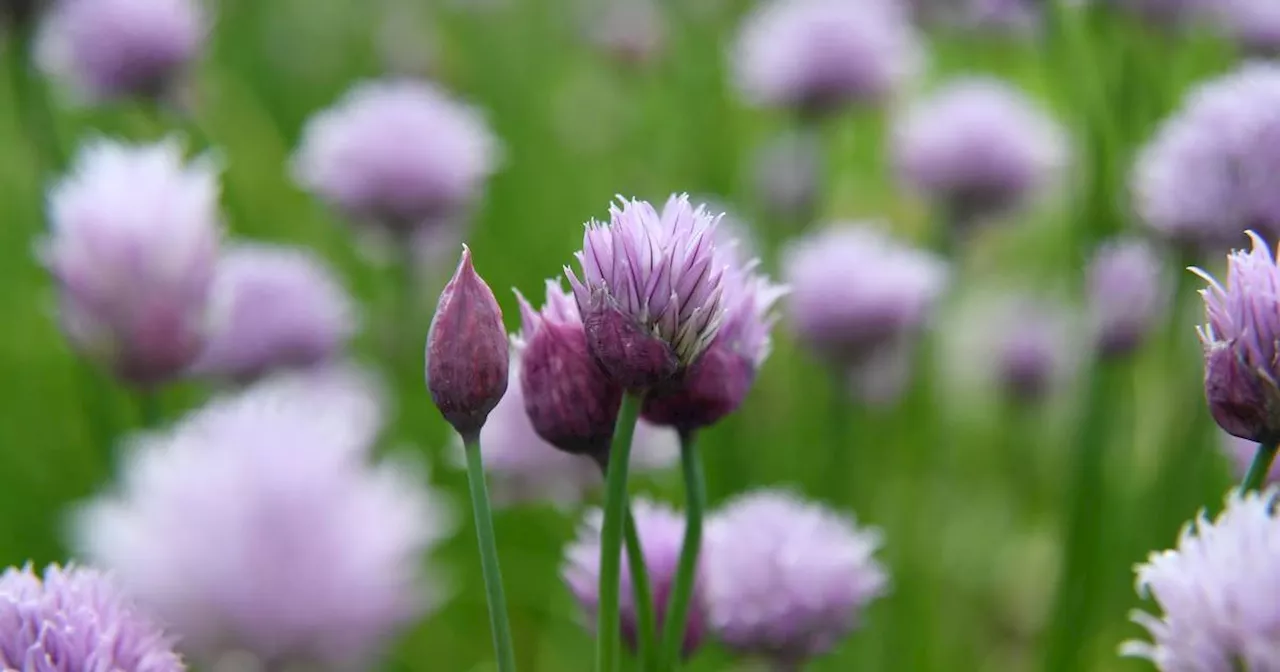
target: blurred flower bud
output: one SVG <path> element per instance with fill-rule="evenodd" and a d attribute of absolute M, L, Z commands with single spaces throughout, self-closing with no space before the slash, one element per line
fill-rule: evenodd
<path fill-rule="evenodd" d="M 1095 344 L 1102 356 L 1120 356 L 1137 349 L 1166 315 L 1170 294 L 1161 260 L 1155 249 L 1138 238 L 1114 240 L 1101 246 L 1095 253 L 1088 269 L 1087 287 L 1093 324 Z"/>
<path fill-rule="evenodd" d="M 566 452 L 591 457 L 601 464 L 607 460 L 623 390 L 609 378 L 589 352 L 585 330 L 573 297 L 564 291 L 557 281 L 547 280 L 546 303 L 539 313 L 518 293 L 522 316 L 522 332 L 516 340 L 522 356 L 521 383 L 525 410 L 534 429 L 543 440 Z"/>
<path fill-rule="evenodd" d="M 501 310 L 491 290 L 474 270 L 469 249 L 464 245 L 459 267 L 442 292 L 427 338 L 426 351 L 426 379 L 433 401 L 447 420 L 467 442 L 476 438 L 488 415 L 507 390 L 509 355 Z"/>
<path fill-rule="evenodd" d="M 786 132 L 770 140 L 758 150 L 754 160 L 753 188 L 763 207 L 771 216 L 797 220 L 803 226 L 817 211 L 819 183 L 823 168 L 821 164 L 822 154 L 816 138 L 809 132 Z"/>

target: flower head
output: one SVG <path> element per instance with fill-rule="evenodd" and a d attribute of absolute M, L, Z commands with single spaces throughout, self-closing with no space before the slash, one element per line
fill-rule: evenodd
<path fill-rule="evenodd" d="M 654 0 L 606 0 L 593 9 L 594 13 L 588 22 L 591 40 L 607 54 L 622 64 L 631 65 L 641 65 L 652 61 L 660 54 L 665 42 L 665 19 L 662 10 Z"/>
<path fill-rule="evenodd" d="M 804 344 L 828 358 L 844 364 L 862 360 L 905 335 L 915 333 L 932 314 L 936 301 L 947 283 L 948 273 L 946 262 L 931 253 L 909 247 L 864 224 L 842 224 L 793 242 L 784 253 L 783 276 L 790 290 L 786 312 L 791 327 Z"/>
<path fill-rule="evenodd" d="M 293 159 L 295 176 L 299 183 L 351 217 L 401 232 L 450 218 L 466 207 L 477 196 L 485 179 L 494 171 L 501 148 L 477 110 L 455 100 L 433 85 L 408 80 L 357 83 L 336 105 L 315 115 L 304 127 L 301 144 Z"/>
<path fill-rule="evenodd" d="M 1096 250 L 1088 268 L 1087 285 L 1096 346 L 1104 356 L 1114 356 L 1127 353 L 1138 347 L 1163 318 L 1168 306 L 1170 294 L 1161 258 L 1153 247 L 1137 238 L 1122 238 L 1106 243 Z"/>
<path fill-rule="evenodd" d="M 815 134 L 803 132 L 786 132 L 770 140 L 758 150 L 754 159 L 754 186 L 762 205 L 774 216 L 797 220 L 802 224 L 815 213 L 821 172 L 821 149 Z"/>
<path fill-rule="evenodd" d="M 96 100 L 135 96 L 161 96 L 167 93 L 182 73 L 199 55 L 208 33 L 208 22 L 203 3 L 198 0 L 56 0 L 48 13 L 37 44 L 37 59 L 44 70 L 67 81 L 83 96 Z"/>
<path fill-rule="evenodd" d="M 724 319 L 715 339 L 697 362 L 672 381 L 653 390 L 646 396 L 643 413 L 646 420 L 687 432 L 711 425 L 738 408 L 753 384 L 757 372 L 770 351 L 770 332 L 776 319 L 772 312 L 773 306 L 786 291 L 755 271 L 759 261 L 753 260 L 744 263 L 732 256 L 733 247 L 716 248 L 725 268 L 723 303 Z"/>
<path fill-rule="evenodd" d="M 657 620 L 657 629 L 660 633 L 669 595 L 674 585 L 684 536 L 685 516 L 667 506 L 639 498 L 632 503 L 636 530 L 642 546 Z M 588 512 L 576 539 L 567 547 L 562 575 L 572 594 L 588 616 L 594 616 L 598 606 L 598 592 L 601 551 L 602 512 L 596 508 Z M 706 577 L 700 570 L 694 580 L 694 590 L 683 640 L 683 654 L 691 655 L 700 645 L 706 628 L 704 610 L 699 590 Z M 628 557 L 622 559 L 620 605 L 623 631 L 628 642 L 634 647 L 637 623 Z"/>
<path fill-rule="evenodd" d="M 1068 144 L 1060 126 L 1016 88 L 989 76 L 955 79 L 928 98 L 916 104 L 898 124 L 893 133 L 894 159 L 901 181 L 933 201 L 958 224 L 967 224 L 978 218 L 1002 214 L 1022 204 L 1050 183 L 1067 162 Z"/>
<path fill-rule="evenodd" d="M 737 84 L 749 101 L 758 105 L 796 108 L 808 113 L 822 113 L 850 104 L 877 104 L 889 97 L 921 68 L 923 57 L 919 40 L 903 10 L 892 0 L 771 0 L 755 10 L 743 23 L 733 57 Z"/>
<path fill-rule="evenodd" d="M 457 270 L 442 292 L 427 338 L 426 351 L 426 380 L 432 399 L 447 421 L 468 441 L 477 435 L 488 415 L 507 391 L 509 354 L 501 310 L 490 288 L 474 270 L 469 249 L 465 247 Z"/>
<path fill-rule="evenodd" d="M 21 570 L 8 568 L 0 578 L 0 669 L 30 672 L 82 672 L 92 670 L 108 670 L 112 672 L 182 672 L 186 667 L 172 649 L 172 639 L 131 603 L 109 577 L 96 570 L 82 567 L 51 565 L 38 575 L 29 564 Z"/>
<path fill-rule="evenodd" d="M 522 358 L 521 384 L 524 409 L 535 431 L 544 441 L 568 453 L 587 456 L 602 464 L 607 459 L 623 389 L 612 381 L 589 351 L 586 332 L 573 296 L 565 292 L 558 280 L 547 280 L 546 285 L 546 300 L 541 312 L 537 310 L 517 291 L 522 317 L 522 331 L 512 339 Z"/>
<path fill-rule="evenodd" d="M 192 369 L 199 374 L 243 380 L 253 379 L 278 368 L 311 366 L 332 360 L 338 356 L 354 332 L 356 324 L 356 306 L 332 271 L 320 258 L 301 248 L 261 244 L 238 244 L 224 251 L 218 262 L 213 288 L 218 317 L 205 348 Z"/>
<path fill-rule="evenodd" d="M 1205 354 L 1205 390 L 1212 415 L 1222 428 L 1235 436 L 1255 441 L 1270 441 L 1280 439 L 1280 351 L 1280 317 L 1275 309 L 1280 302 L 1280 271 L 1266 243 L 1253 232 L 1248 232 L 1254 244 L 1251 251 L 1234 251 L 1229 255 L 1226 287 L 1201 270 L 1193 269 L 1210 284 L 1201 293 L 1205 303 L 1207 323 L 1198 329 Z"/>
<path fill-rule="evenodd" d="M 208 302 L 221 234 L 217 205 L 218 189 L 215 167 L 207 160 L 186 164 L 178 142 L 171 140 L 152 145 L 133 146 L 97 140 L 80 151 L 71 172 L 53 187 L 48 202 L 49 231 L 39 244 L 38 257 L 57 283 L 60 325 L 74 348 L 137 385 L 153 385 L 177 376 L 197 357 L 206 339 Z"/>
<path fill-rule="evenodd" d="M 569 267 L 565 269 L 585 325 L 588 346 L 593 356 L 616 383 L 628 389 L 652 388 L 695 363 L 716 336 L 723 315 L 722 286 L 724 271 L 715 252 L 714 231 L 719 218 L 689 204 L 687 196 L 672 196 L 660 213 L 645 201 L 623 201 L 612 207 L 610 223 L 588 222 L 582 250 L 576 255 L 581 267 L 581 280 Z"/>
<path fill-rule="evenodd" d="M 1213 12 L 1215 20 L 1225 33 L 1235 41 L 1243 52 L 1261 57 L 1270 57 L 1280 54 L 1280 5 L 1268 0 L 1223 0 L 1209 7 Z"/>
<path fill-rule="evenodd" d="M 89 504 L 78 516 L 77 538 L 87 555 L 116 573 L 125 587 L 180 635 L 183 649 L 207 663 L 232 650 L 247 651 L 269 668 L 293 664 L 364 668 L 399 627 L 414 620 L 430 605 L 433 592 L 421 573 L 423 554 L 450 531 L 448 512 L 412 466 L 390 461 L 371 463 L 380 417 L 379 397 L 366 377 L 344 370 L 278 375 L 235 395 L 218 399 L 164 432 L 137 437 L 119 489 Z"/>
<path fill-rule="evenodd" d="M 1163 122 L 1155 136 L 1139 154 L 1133 170 L 1133 193 L 1138 216 L 1151 228 L 1180 245 L 1217 249 L 1239 244 L 1247 228 L 1273 235 L 1280 232 L 1280 155 L 1268 151 L 1280 138 L 1280 64 L 1250 63 L 1231 73 L 1204 83 L 1190 93 L 1179 110 Z"/>
<path fill-rule="evenodd" d="M 526 410 L 525 396 L 521 382 L 522 356 L 517 348 L 512 353 L 508 391 L 491 413 L 480 434 L 484 464 L 496 502 L 509 505 L 533 501 L 547 501 L 558 504 L 577 504 L 586 494 L 602 485 L 601 466 L 587 456 L 569 453 L 545 441 L 535 429 Z M 678 453 L 678 439 L 674 431 L 641 421 L 636 428 L 631 455 L 631 473 L 665 469 L 674 463 Z"/>
<path fill-rule="evenodd" d="M 1151 554 L 1147 562 L 1137 566 L 1137 589 L 1140 595 L 1154 599 L 1162 613 L 1135 612 L 1131 618 L 1148 630 L 1152 641 L 1128 641 L 1121 647 L 1122 654 L 1150 659 L 1160 671 L 1171 672 L 1229 672 L 1233 670 L 1280 670 L 1280 652 L 1275 645 L 1276 611 L 1273 597 L 1280 588 L 1280 572 L 1274 560 L 1280 552 L 1280 525 L 1273 512 L 1276 491 L 1271 489 L 1264 493 L 1231 494 L 1224 511 L 1212 522 L 1203 516 L 1185 526 L 1174 549 Z"/>
<path fill-rule="evenodd" d="M 871 601 L 887 592 L 888 576 L 872 555 L 881 544 L 879 531 L 857 527 L 852 520 L 781 490 L 762 490 L 740 496 L 715 513 L 708 523 L 704 555 L 705 597 L 710 627 L 717 639 L 737 653 L 762 656 L 783 664 L 799 665 L 829 651 L 860 623 L 862 612 Z"/>

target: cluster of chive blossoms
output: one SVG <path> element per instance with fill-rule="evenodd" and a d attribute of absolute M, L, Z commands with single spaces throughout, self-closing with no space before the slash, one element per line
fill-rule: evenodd
<path fill-rule="evenodd" d="M 706 524 L 706 536 L 695 577 L 692 608 L 683 638 L 683 653 L 690 656 L 706 638 L 715 639 L 739 656 L 761 659 L 785 669 L 794 669 L 827 653 L 860 624 L 866 606 L 889 590 L 887 573 L 873 556 L 881 544 L 879 530 L 857 526 L 852 519 L 783 490 L 764 489 L 741 495 L 711 514 Z M 664 505 L 640 499 L 634 503 L 635 524 L 642 544 L 660 631 L 686 526 L 683 515 Z M 601 516 L 597 509 L 588 512 L 575 540 L 566 548 L 562 576 L 586 615 L 594 615 L 598 602 L 596 588 L 599 575 Z M 634 647 L 635 614 L 627 558 L 622 559 L 623 630 Z"/>

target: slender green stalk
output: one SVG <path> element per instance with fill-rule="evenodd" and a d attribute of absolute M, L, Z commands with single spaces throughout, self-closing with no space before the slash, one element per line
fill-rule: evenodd
<path fill-rule="evenodd" d="M 1103 523 L 1111 513 L 1104 510 L 1107 497 L 1105 472 L 1106 438 L 1118 396 L 1126 389 L 1122 377 L 1132 370 L 1122 362 L 1101 362 L 1093 371 L 1086 413 L 1074 452 L 1074 464 L 1071 470 L 1072 485 L 1067 492 L 1067 527 L 1062 547 L 1063 559 L 1048 634 L 1049 640 L 1045 650 L 1045 670 L 1052 672 L 1068 672 L 1081 668 L 1081 655 L 1086 650 L 1093 633 L 1101 586 L 1105 586 L 1106 567 L 1101 556 L 1103 552 Z"/>
<path fill-rule="evenodd" d="M 36 149 L 42 172 L 50 173 L 60 170 L 66 162 L 63 148 L 57 136 L 54 117 L 48 98 L 47 88 L 34 66 L 32 54 L 33 48 L 33 27 L 29 21 L 15 28 L 10 48 L 9 60 L 12 70 L 13 85 L 22 127 Z"/>
<path fill-rule="evenodd" d="M 478 538 L 494 648 L 499 672 L 512 672 L 516 669 L 513 642 L 499 564 L 495 536 L 478 436 L 464 437 L 471 500 Z"/>
<path fill-rule="evenodd" d="M 624 531 L 629 573 L 632 585 L 636 616 L 637 646 L 641 669 L 647 670 L 661 656 L 656 647 L 656 631 L 653 596 L 648 576 L 642 544 L 636 526 L 634 516 L 628 503 Z"/>
<path fill-rule="evenodd" d="M 599 587 L 599 609 L 597 617 L 597 635 L 596 672 L 613 672 L 619 666 L 620 632 L 620 615 L 619 610 L 621 557 L 627 506 L 627 479 L 632 441 L 644 394 L 628 391 L 623 397 L 616 424 L 606 472 L 606 483 L 604 515 L 601 537 L 600 578 Z"/>
<path fill-rule="evenodd" d="M 675 669 L 680 659 L 702 538 L 703 518 L 706 497 L 703 470 L 698 452 L 695 432 L 681 432 L 681 460 L 686 492 L 686 528 L 676 576 L 665 613 L 661 656 L 659 670 Z"/>
<path fill-rule="evenodd" d="M 1260 443 L 1254 458 L 1240 486 L 1241 494 L 1259 490 L 1263 485 L 1271 466 L 1275 459 L 1280 443 L 1272 441 Z"/>

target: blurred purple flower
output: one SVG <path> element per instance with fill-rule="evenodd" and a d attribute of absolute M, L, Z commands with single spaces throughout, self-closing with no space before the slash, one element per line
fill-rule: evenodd
<path fill-rule="evenodd" d="M 783 133 L 771 139 L 756 152 L 753 171 L 753 187 L 761 203 L 771 216 L 796 220 L 804 226 L 817 210 L 819 184 L 822 171 L 822 154 L 818 140 L 813 133 L 797 130 Z"/>
<path fill-rule="evenodd" d="M 685 516 L 668 506 L 637 498 L 631 503 L 636 529 L 644 552 L 645 564 L 652 592 L 658 632 L 661 632 L 669 595 L 674 583 L 685 530 Z M 565 560 L 562 576 L 574 597 L 593 624 L 598 604 L 599 566 L 601 555 L 602 512 L 597 508 L 588 512 L 576 539 L 565 549 Z M 694 582 L 694 591 L 683 641 L 684 656 L 692 654 L 702 642 L 705 630 L 705 611 L 699 590 L 706 577 L 700 568 Z M 623 556 L 620 576 L 622 629 L 628 644 L 634 648 L 636 623 L 634 597 L 628 558 Z"/>
<path fill-rule="evenodd" d="M 927 251 L 911 248 L 865 223 L 842 223 L 792 242 L 783 253 L 783 277 L 790 290 L 786 311 L 790 326 L 802 343 L 822 356 L 847 366 L 865 360 L 882 348 L 919 330 L 930 316 L 949 279 L 946 261 Z"/>
<path fill-rule="evenodd" d="M 42 69 L 67 82 L 81 95 L 93 101 L 134 96 L 161 97 L 168 93 L 186 69 L 200 55 L 209 29 L 204 3 L 199 0 L 55 0 L 47 13 L 36 47 L 36 57 Z"/>
<path fill-rule="evenodd" d="M 1272 237 L 1280 231 L 1280 155 L 1267 151 L 1280 140 L 1280 64 L 1254 62 L 1198 86 L 1187 95 L 1180 109 L 1163 122 L 1156 134 L 1138 156 L 1133 171 L 1133 191 L 1137 213 L 1146 225 L 1182 246 L 1217 250 L 1242 243 L 1244 230 L 1253 229 Z"/>
<path fill-rule="evenodd" d="M 1064 308 L 1038 297 L 1013 296 L 1001 307 L 1007 312 L 988 321 L 989 337 L 993 339 L 996 380 L 1008 398 L 1033 404 L 1043 399 L 1065 378 L 1073 362 L 1069 348 L 1070 332 Z"/>
<path fill-rule="evenodd" d="M 653 0 L 605 0 L 601 2 L 592 2 L 588 24 L 591 41 L 618 62 L 628 65 L 640 65 L 653 61 L 663 48 L 665 40 L 665 19 L 661 7 Z"/>
<path fill-rule="evenodd" d="M 0 669 L 24 672 L 179 672 L 187 668 L 172 649 L 172 639 L 127 599 L 111 579 L 97 570 L 82 567 L 50 565 L 38 576 L 29 564 L 21 570 L 8 568 L 0 578 Z"/>
<path fill-rule="evenodd" d="M 1280 336 L 1280 270 L 1267 244 L 1253 232 L 1248 232 L 1254 245 L 1251 251 L 1236 250 L 1229 255 L 1226 287 L 1200 269 L 1192 269 L 1210 284 L 1202 291 L 1208 323 L 1198 328 L 1205 355 L 1205 387 L 1207 400 L 1213 417 L 1223 429 L 1236 436 L 1255 441 L 1280 441 Z"/>
<path fill-rule="evenodd" d="M 1256 455 L 1258 447 L 1257 442 L 1240 438 L 1224 432 L 1221 436 L 1222 440 L 1221 444 L 1223 451 L 1231 462 L 1232 471 L 1236 478 L 1244 478 Z M 1266 483 L 1273 483 L 1280 482 L 1280 460 L 1273 463 L 1266 478 Z"/>
<path fill-rule="evenodd" d="M 1022 35 L 1033 33 L 1038 28 L 1041 18 L 1040 2 L 1036 0 L 913 0 L 912 5 L 920 22 L 946 29 L 987 34 Z"/>
<path fill-rule="evenodd" d="M 1127 11 L 1147 20 L 1156 27 L 1170 28 L 1187 24 L 1205 18 L 1206 10 L 1211 8 L 1213 3 L 1220 0 L 1095 0 Z"/>
<path fill-rule="evenodd" d="M 480 434 L 485 469 L 489 474 L 493 497 L 498 504 L 510 505 L 538 501 L 569 505 L 579 503 L 586 494 L 602 485 L 600 467 L 590 458 L 565 452 L 546 442 L 536 432 L 526 411 L 524 395 L 520 381 L 521 360 L 519 350 L 512 352 L 508 391 L 491 413 Z M 674 431 L 641 421 L 637 426 L 631 454 L 631 474 L 666 469 L 673 464 L 678 454 L 678 439 Z"/>
<path fill-rule="evenodd" d="M 885 101 L 922 68 L 923 49 L 903 9 L 897 6 L 897 0 L 770 0 L 753 11 L 742 25 L 733 57 L 737 85 L 749 102 L 762 106 L 795 108 L 809 114 L 828 112 L 850 104 L 874 105 Z"/>
<path fill-rule="evenodd" d="M 1103 356 L 1123 355 L 1139 347 L 1153 330 L 1161 324 L 1167 312 L 1171 292 L 1161 259 L 1155 248 L 1139 238 L 1118 238 L 1103 244 L 1095 251 L 1088 269 L 1087 286 L 1095 345 Z"/>
<path fill-rule="evenodd" d="M 391 461 L 370 464 L 380 419 L 379 397 L 368 378 L 351 369 L 277 375 L 233 396 L 217 399 L 167 431 L 137 437 L 119 490 L 103 496 L 78 513 L 77 540 L 88 556 L 116 572 L 125 587 L 180 635 L 182 650 L 208 663 L 232 651 L 247 651 L 270 670 L 294 664 L 366 669 L 395 630 L 420 616 L 439 592 L 422 577 L 423 554 L 450 531 L 450 514 L 413 466 Z"/>
<path fill-rule="evenodd" d="M 449 220 L 472 203 L 498 162 L 501 147 L 477 110 L 456 100 L 432 84 L 409 80 L 365 81 L 354 86 L 335 105 L 314 115 L 307 123 L 293 160 L 294 176 L 301 185 L 357 221 L 377 224 L 398 233 L 408 233 L 419 227 Z"/>
<path fill-rule="evenodd" d="M 1140 596 L 1153 598 L 1163 614 L 1135 611 L 1131 618 L 1148 630 L 1151 641 L 1127 641 L 1121 647 L 1122 655 L 1149 659 L 1157 669 L 1169 672 L 1229 672 L 1233 670 L 1280 670 L 1280 651 L 1276 646 L 1275 588 L 1280 582 L 1280 570 L 1274 559 L 1280 554 L 1280 524 L 1274 516 L 1275 488 L 1262 493 L 1230 494 L 1224 511 L 1211 522 L 1204 514 L 1184 527 L 1175 549 L 1152 553 L 1147 562 L 1137 566 L 1137 590 Z"/>
<path fill-rule="evenodd" d="M 951 225 L 966 225 L 983 218 L 1003 214 L 1025 203 L 1052 182 L 1068 161 L 1068 144 L 1063 129 L 1018 89 L 995 78 L 970 77 L 952 80 L 929 97 L 917 103 L 898 123 L 893 132 L 894 163 L 900 179 L 914 190 L 932 200 L 948 218 Z"/>
<path fill-rule="evenodd" d="M 75 350 L 111 368 L 119 376 L 136 385 L 156 385 L 179 375 L 198 355 L 206 340 L 208 303 L 221 234 L 218 210 L 218 186 L 215 166 L 207 158 L 185 164 L 181 146 L 174 140 L 139 147 L 98 139 L 81 150 L 69 174 L 52 187 L 48 201 L 49 233 L 39 242 L 37 255 L 57 283 L 61 327 Z"/>
<path fill-rule="evenodd" d="M 1271 57 L 1280 54 L 1280 4 L 1270 0 L 1218 0 L 1217 4 L 1212 6 L 1215 20 L 1228 36 L 1234 40 L 1245 53 L 1263 57 Z"/>
<path fill-rule="evenodd" d="M 320 258 L 301 248 L 274 245 L 241 243 L 225 250 L 218 264 L 213 287 L 216 320 L 207 345 L 192 369 L 199 375 L 250 381 L 277 368 L 306 367 L 332 360 L 339 355 L 356 329 L 356 306 L 332 270 Z"/>
<path fill-rule="evenodd" d="M 872 555 L 882 545 L 879 530 L 858 527 L 851 519 L 782 490 L 756 490 L 733 499 L 709 519 L 704 555 L 705 597 L 711 630 L 719 641 L 736 653 L 761 656 L 788 669 L 799 669 L 806 662 L 829 651 L 860 624 L 862 613 L 870 602 L 888 592 L 888 576 Z"/>
<path fill-rule="evenodd" d="M 717 247 L 718 265 L 725 267 L 722 302 L 724 317 L 716 337 L 700 359 L 672 382 L 655 388 L 646 396 L 642 417 L 656 424 L 673 427 L 684 434 L 712 425 L 739 407 L 753 384 L 758 370 L 768 356 L 771 345 L 770 332 L 776 320 L 772 307 L 787 291 L 757 272 L 758 260 L 742 261 L 734 256 L 735 248 L 732 244 L 725 248 Z"/>
<path fill-rule="evenodd" d="M 719 266 L 714 239 L 718 218 L 701 207 L 694 208 L 685 195 L 672 195 L 660 213 L 644 200 L 622 200 L 610 209 L 610 223 L 588 222 L 581 251 L 575 254 L 581 266 L 581 280 L 567 265 L 565 269 L 586 329 L 587 342 L 593 356 L 616 383 L 628 389 L 646 389 L 666 381 L 697 361 L 715 337 L 723 317 L 722 294 L 723 268 Z"/>

